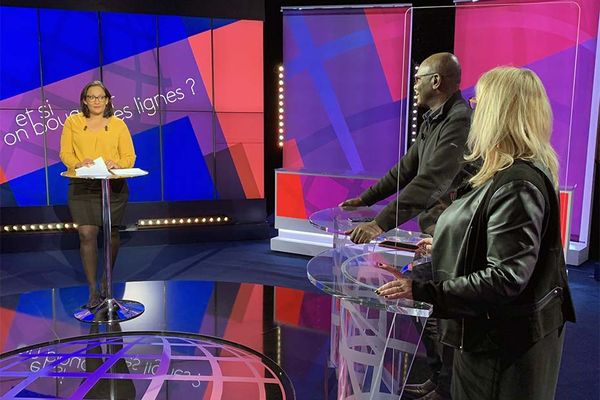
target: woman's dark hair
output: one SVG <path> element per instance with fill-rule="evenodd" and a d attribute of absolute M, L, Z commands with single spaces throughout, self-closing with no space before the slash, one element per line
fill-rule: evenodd
<path fill-rule="evenodd" d="M 107 118 L 113 115 L 114 111 L 111 95 L 108 89 L 104 85 L 101 81 L 97 80 L 88 83 L 83 89 L 80 96 L 80 108 L 85 117 L 88 118 L 90 117 L 90 112 L 88 106 L 84 102 L 89 88 L 96 86 L 102 88 L 108 101 L 105 108 L 104 112 L 103 117 Z"/>

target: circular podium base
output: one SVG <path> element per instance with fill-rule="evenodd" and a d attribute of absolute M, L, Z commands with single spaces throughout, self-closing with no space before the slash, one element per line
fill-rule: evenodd
<path fill-rule="evenodd" d="M 137 317 L 145 311 L 144 305 L 136 301 L 124 300 L 115 300 L 117 299 L 107 299 L 97 307 L 93 309 L 89 309 L 85 308 L 74 313 L 75 318 L 82 322 L 91 323 L 109 323 L 126 321 Z"/>

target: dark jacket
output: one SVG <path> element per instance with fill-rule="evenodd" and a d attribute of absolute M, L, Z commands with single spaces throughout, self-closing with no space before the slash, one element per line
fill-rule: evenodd
<path fill-rule="evenodd" d="M 385 232 L 420 214 L 419 223 L 423 232 L 432 233 L 434 224 L 441 213 L 451 202 L 451 193 L 456 189 L 451 187 L 454 178 L 460 169 L 471 120 L 471 110 L 459 92 L 455 92 L 444 104 L 439 112 L 423 122 L 415 142 L 397 165 L 391 168 L 386 175 L 362 194 L 360 198 L 367 205 L 371 205 L 386 198 L 402 189 L 395 201 L 389 203 L 375 219 L 378 224 Z"/>
<path fill-rule="evenodd" d="M 437 282 L 413 282 L 413 299 L 433 304 L 435 317 L 447 319 L 440 323 L 440 340 L 445 344 L 468 351 L 484 351 L 506 348 L 518 344 L 524 345 L 536 342 L 568 321 L 575 321 L 575 315 L 567 280 L 560 234 L 560 222 L 558 196 L 550 180 L 541 170 L 528 162 L 516 161 L 512 166 L 496 174 L 492 181 L 455 202 L 440 219 L 436 232 L 436 241 L 443 237 L 446 230 L 455 230 L 467 232 L 454 259 L 436 259 L 435 246 L 456 246 L 458 243 L 434 243 L 433 260 L 444 280 Z"/>

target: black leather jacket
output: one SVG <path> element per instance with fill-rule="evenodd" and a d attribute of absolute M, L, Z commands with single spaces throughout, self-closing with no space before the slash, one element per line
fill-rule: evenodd
<path fill-rule="evenodd" d="M 513 166 L 497 173 L 493 180 L 456 201 L 441 216 L 438 222 L 432 256 L 437 282 L 413 282 L 413 298 L 434 305 L 434 316 L 440 318 L 440 340 L 445 344 L 468 351 L 486 351 L 534 342 L 563 325 L 565 321 L 575 321 L 575 315 L 566 276 L 564 257 L 561 242 L 558 197 L 550 180 L 540 169 L 527 162 L 517 161 Z"/>

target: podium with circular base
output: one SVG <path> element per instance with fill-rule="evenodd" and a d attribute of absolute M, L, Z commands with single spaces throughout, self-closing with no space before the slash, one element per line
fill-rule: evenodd
<path fill-rule="evenodd" d="M 342 234 L 357 224 L 374 218 L 378 211 L 364 207 L 349 210 L 338 208 L 323 210 L 311 216 L 311 222 L 322 229 L 334 234 L 334 248 L 320 254 L 309 261 L 307 268 L 308 279 L 319 289 L 333 296 L 332 316 L 331 364 L 336 367 L 338 379 L 338 399 L 399 399 L 401 395 L 419 344 L 425 323 L 432 311 L 432 305 L 409 300 L 387 300 L 376 295 L 374 289 L 409 271 L 413 255 L 404 251 L 379 247 L 377 242 L 366 245 L 354 245 Z M 394 229 L 377 239 L 384 240 L 393 239 L 404 242 L 415 243 L 425 236 L 419 233 Z"/>
<path fill-rule="evenodd" d="M 136 175 L 129 175 L 125 177 L 117 175 L 95 177 L 91 176 L 87 177 L 81 177 L 69 172 L 63 172 L 61 176 L 74 179 L 91 179 L 100 180 L 101 184 L 102 208 L 103 226 L 103 252 L 105 272 L 105 276 L 106 298 L 96 307 L 89 309 L 83 306 L 81 310 L 74 312 L 74 317 L 82 322 L 91 323 L 109 323 L 125 321 L 132 319 L 142 314 L 145 310 L 144 305 L 136 301 L 128 300 L 118 300 L 113 298 L 112 289 L 112 240 L 111 236 L 112 232 L 111 216 L 110 211 L 110 181 L 114 179 L 122 179 L 145 175 L 148 172 L 143 173 Z"/>
<path fill-rule="evenodd" d="M 333 235 L 333 249 L 346 248 L 345 253 L 353 252 L 354 256 L 365 252 L 372 251 L 373 246 L 369 244 L 357 245 L 351 243 L 345 233 L 361 223 L 373 220 L 376 216 L 384 207 L 375 205 L 370 207 L 337 207 L 329 208 L 317 211 L 309 216 L 309 222 L 316 228 Z M 340 301 L 335 295 L 332 300 L 330 339 L 330 351 L 329 366 L 337 368 L 338 352 L 338 348 L 340 336 Z"/>

